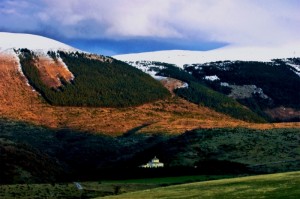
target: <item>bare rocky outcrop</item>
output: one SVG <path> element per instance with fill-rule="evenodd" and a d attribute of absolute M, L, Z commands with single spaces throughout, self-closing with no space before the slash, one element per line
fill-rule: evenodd
<path fill-rule="evenodd" d="M 232 88 L 231 93 L 230 92 L 229 97 L 231 97 L 235 99 L 239 99 L 250 98 L 254 95 L 258 95 L 260 98 L 264 99 L 268 99 L 269 97 L 265 94 L 264 93 L 262 89 L 257 87 L 256 85 L 241 85 L 243 86 L 237 85 L 228 85 L 228 87 Z"/>
<path fill-rule="evenodd" d="M 46 55 L 39 55 L 34 61 L 35 65 L 39 71 L 41 79 L 45 84 L 46 85 L 52 88 L 57 88 L 63 85 L 62 81 L 69 82 L 69 83 L 74 79 L 74 75 L 72 73 L 67 67 L 63 61 L 59 58 L 55 60 L 54 60 L 50 57 Z"/>
<path fill-rule="evenodd" d="M 281 106 L 276 108 L 270 109 L 265 110 L 265 112 L 273 118 L 273 119 L 283 121 L 290 121 L 288 120 L 300 121 L 300 110 L 292 109 L 294 108 L 289 108 Z"/>
<path fill-rule="evenodd" d="M 182 81 L 172 78 L 165 78 L 159 81 L 173 94 L 171 95 L 175 95 L 173 91 L 178 88 L 181 88 L 188 87 L 188 84 Z"/>
<path fill-rule="evenodd" d="M 97 61 L 112 63 L 113 61 L 113 59 L 109 57 L 95 54 L 85 54 L 85 57 L 92 60 L 99 60 Z"/>

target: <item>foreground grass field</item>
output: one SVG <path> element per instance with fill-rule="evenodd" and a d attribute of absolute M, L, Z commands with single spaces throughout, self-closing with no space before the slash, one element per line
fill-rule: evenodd
<path fill-rule="evenodd" d="M 164 186 L 171 185 L 188 183 L 195 182 L 199 182 L 204 181 L 221 179 L 232 178 L 237 177 L 237 175 L 195 175 L 193 176 L 183 176 L 171 177 L 151 178 L 138 179 L 118 180 L 113 180 L 103 181 L 103 183 L 108 183 L 112 184 L 114 183 L 122 185 L 123 184 L 154 184 Z"/>
<path fill-rule="evenodd" d="M 0 185 L 0 199 L 14 199 L 18 198 L 25 199 L 77 199 L 101 197 L 120 193 L 137 191 L 141 190 L 157 188 L 160 185 L 154 184 L 130 183 L 124 184 L 112 183 L 90 182 L 81 182 L 80 184 L 84 190 L 77 189 L 74 183 L 66 183 L 44 184 L 27 184 L 5 185 Z"/>
<path fill-rule="evenodd" d="M 181 184 L 191 182 L 195 182 L 211 180 L 216 179 L 233 178 L 233 175 L 201 175 L 197 176 L 180 176 L 176 177 L 154 178 L 137 179 L 119 180 L 112 180 L 97 182 L 79 182 L 83 189 L 79 191 L 76 187 L 74 183 L 63 183 L 41 184 L 26 184 L 4 185 L 0 185 L 0 199 L 12 199 L 16 198 L 29 199 L 33 198 L 36 199 L 49 198 L 53 199 L 60 198 L 68 199 L 85 198 L 91 198 L 100 197 L 117 194 L 151 189 L 159 187 L 177 184 Z"/>
<path fill-rule="evenodd" d="M 122 198 L 126 199 L 155 198 L 217 198 L 227 199 L 240 198 L 296 198 L 300 198 L 300 171 L 294 172 L 274 174 L 254 176 L 210 181 L 185 184 L 152 189 L 124 194 L 115 196 L 109 196 L 104 198 Z"/>

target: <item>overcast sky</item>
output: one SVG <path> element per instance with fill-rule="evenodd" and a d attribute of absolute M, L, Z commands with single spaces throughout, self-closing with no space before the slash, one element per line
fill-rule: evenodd
<path fill-rule="evenodd" d="M 0 0 L 0 31 L 11 32 L 20 32 L 37 34 L 49 37 L 72 45 L 83 50 L 111 55 L 125 53 L 172 49 L 207 50 L 231 44 L 240 45 L 280 45 L 300 41 L 300 0 Z"/>

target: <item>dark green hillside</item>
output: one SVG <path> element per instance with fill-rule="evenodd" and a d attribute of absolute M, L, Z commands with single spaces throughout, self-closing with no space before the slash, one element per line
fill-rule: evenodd
<path fill-rule="evenodd" d="M 238 119 L 241 119 L 245 121 L 254 122 L 267 122 L 263 118 L 257 115 L 253 112 L 243 106 L 233 99 L 228 97 L 225 95 L 217 92 L 205 86 L 195 82 L 191 82 L 188 88 L 182 88 L 175 91 L 177 95 L 187 100 L 197 104 L 209 107 L 215 110 L 226 114 Z"/>
<path fill-rule="evenodd" d="M 157 62 L 153 62 L 151 63 L 156 65 L 163 66 L 165 67 L 163 69 L 159 69 L 159 72 L 156 74 L 161 76 L 174 78 L 188 83 L 193 82 L 199 81 L 197 79 L 188 73 L 184 70 L 179 68 L 176 66 L 172 64 Z"/>
<path fill-rule="evenodd" d="M 188 83 L 190 87 L 186 88 L 177 89 L 175 92 L 177 95 L 191 102 L 201 105 L 209 107 L 219 112 L 224 113 L 238 119 L 251 122 L 266 122 L 266 120 L 250 110 L 241 105 L 240 103 L 233 99 L 225 95 L 215 91 L 208 86 L 210 85 L 205 84 L 202 79 L 198 79 L 187 72 L 175 66 L 170 64 L 154 62 L 156 64 L 161 66 L 165 66 L 165 68 L 159 71 L 158 75 L 162 76 L 175 78 Z"/>
<path fill-rule="evenodd" d="M 300 136 L 299 129 L 286 129 L 260 130 L 254 130 L 237 128 L 235 129 L 202 129 L 194 130 L 170 139 L 167 143 L 161 144 L 155 147 L 155 153 L 159 155 L 164 161 L 168 162 L 169 166 L 189 166 L 196 165 L 200 167 L 208 161 L 227 161 L 239 163 L 247 165 L 252 169 L 256 171 L 271 172 L 285 171 L 290 169 L 295 170 L 300 170 L 300 156 L 299 152 L 300 146 Z M 151 149 L 148 152 L 152 154 Z M 215 164 L 213 165 L 216 167 L 219 165 Z"/>
<path fill-rule="evenodd" d="M 269 130 L 233 129 L 201 129 L 188 132 L 180 135 L 146 134 L 135 133 L 134 130 L 120 137 L 114 137 L 91 134 L 87 132 L 78 132 L 67 129 L 50 129 L 18 122 L 14 122 L 0 119 L 0 165 L 1 183 L 32 182 L 67 181 L 83 180 L 118 179 L 187 175 L 210 174 L 219 174 L 223 175 L 241 173 L 273 172 L 284 171 L 300 170 L 300 138 L 299 129 L 279 129 Z M 155 155 L 166 165 L 167 169 L 155 170 L 149 170 L 137 169 L 139 165 L 144 164 L 154 157 Z"/>
<path fill-rule="evenodd" d="M 170 93 L 161 84 L 146 74 L 122 62 L 112 59 L 112 62 L 106 61 L 102 61 L 87 58 L 86 54 L 75 52 L 77 53 L 71 53 L 59 52 L 59 55 L 63 60 L 75 77 L 74 81 L 70 84 L 65 82 L 61 88 L 55 89 L 47 87 L 42 81 L 39 75 L 39 72 L 34 65 L 35 54 L 26 49 L 22 49 L 20 57 L 22 68 L 31 85 L 42 94 L 46 101 L 53 105 L 70 106 L 91 106 L 114 107 L 125 107 L 138 105 L 167 97 Z M 48 53 L 54 60 L 57 55 L 54 53 Z"/>
<path fill-rule="evenodd" d="M 27 144 L 15 142 L 6 139 L 0 138 L 0 184 L 13 183 L 33 183 L 49 181 L 48 182 L 56 181 L 60 175 L 64 173 L 63 169 L 61 165 L 55 161 L 55 159 L 42 152 L 38 150 L 32 146 Z"/>
<path fill-rule="evenodd" d="M 161 142 L 169 138 L 169 136 L 159 135 L 134 135 L 133 131 L 126 135 L 117 138 L 103 135 L 96 135 L 85 132 L 80 132 L 68 129 L 51 129 L 20 122 L 7 121 L 0 118 L 0 167 L 1 183 L 42 182 L 48 182 L 54 180 L 59 181 L 90 180 L 97 180 L 105 175 L 106 177 L 110 178 L 119 176 L 106 170 L 103 175 L 103 169 L 108 168 L 127 168 L 127 161 L 133 158 L 134 154 L 140 152 Z M 112 170 L 115 174 L 118 171 Z M 25 172 L 26 176 L 22 177 Z"/>
<path fill-rule="evenodd" d="M 193 77 L 199 79 L 197 80 L 202 80 L 204 76 L 217 75 L 220 79 L 221 82 L 226 82 L 233 85 L 255 85 L 260 88 L 262 88 L 263 92 L 272 99 L 272 103 L 265 103 L 264 101 L 260 101 L 256 99 L 256 103 L 263 108 L 270 107 L 284 106 L 299 109 L 300 105 L 299 101 L 300 97 L 299 87 L 300 83 L 300 78 L 293 71 L 294 69 L 287 64 L 286 65 L 286 61 L 280 60 L 276 60 L 273 62 L 248 62 L 244 61 L 228 62 L 215 62 L 207 64 L 199 64 L 197 68 L 193 66 L 189 66 L 185 68 L 186 71 L 192 73 Z M 288 59 L 294 63 L 298 63 L 299 59 L 294 59 Z M 247 105 L 251 106 L 249 101 Z"/>

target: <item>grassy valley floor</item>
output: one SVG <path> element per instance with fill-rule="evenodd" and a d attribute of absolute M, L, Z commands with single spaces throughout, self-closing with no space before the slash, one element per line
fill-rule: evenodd
<path fill-rule="evenodd" d="M 69 183 L 31 184 L 0 185 L 0 199 L 8 199 L 21 198 L 25 199 L 34 198 L 62 198 L 66 199 L 77 198 L 90 198 L 99 197 L 143 190 L 147 190 L 155 188 L 160 187 L 191 182 L 207 181 L 207 180 L 228 178 L 232 178 L 235 176 L 231 175 L 226 176 L 224 175 L 202 175 L 198 176 L 188 176 L 153 178 L 138 179 L 118 180 L 110 180 L 95 182 L 79 182 L 80 186 L 82 186 L 82 190 L 76 188 L 76 184 L 71 182 Z"/>
<path fill-rule="evenodd" d="M 75 198 L 115 198 L 122 199 L 174 198 L 220 198 L 224 199 L 243 198 L 270 198 L 274 199 L 279 198 L 299 198 L 300 194 L 300 171 L 292 172 L 242 177 L 226 176 L 210 176 L 206 175 L 200 176 L 188 176 L 161 178 L 143 179 L 137 179 L 94 182 L 79 182 L 83 189 L 78 189 L 74 183 L 29 184 L 0 185 L 0 199 L 11 199 L 18 198 L 29 199 L 36 198 L 34 199 L 49 198 L 53 199 L 60 198 L 68 199 Z"/>
<path fill-rule="evenodd" d="M 193 183 L 164 187 L 129 193 L 114 196 L 104 197 L 107 198 L 131 199 L 150 198 L 204 198 L 213 198 L 217 199 L 220 198 L 224 199 L 243 198 L 295 198 L 295 199 L 300 197 L 300 172 L 291 172 L 285 173 L 253 176 L 230 179 L 215 180 L 211 181 Z"/>

